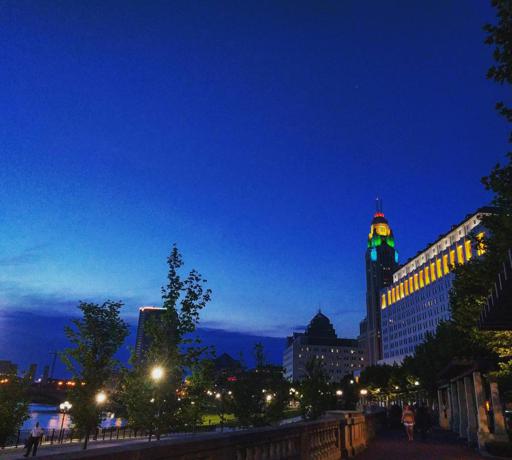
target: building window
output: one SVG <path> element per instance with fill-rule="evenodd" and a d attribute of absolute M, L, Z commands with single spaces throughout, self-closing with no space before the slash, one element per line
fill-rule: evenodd
<path fill-rule="evenodd" d="M 409 288 L 411 295 L 414 291 L 413 277 L 412 275 L 409 279 Z"/>
<path fill-rule="evenodd" d="M 432 282 L 436 281 L 436 277 L 435 264 L 433 263 L 431 263 L 430 268 L 430 272 L 431 280 Z"/>
<path fill-rule="evenodd" d="M 478 241 L 477 244 L 477 255 L 480 256 L 484 254 L 485 254 L 486 250 L 485 246 L 484 237 L 485 236 L 484 232 L 482 232 L 476 235 L 478 236 L 476 237 Z"/>
<path fill-rule="evenodd" d="M 464 244 L 465 246 L 465 256 L 467 261 L 469 261 L 471 259 L 472 255 L 472 251 L 471 242 L 470 240 L 466 240 Z"/>
<path fill-rule="evenodd" d="M 429 269 L 427 265 L 424 270 L 425 282 L 426 285 L 429 285 L 430 283 Z"/>
<path fill-rule="evenodd" d="M 456 247 L 457 251 L 457 260 L 459 265 L 463 265 L 464 263 L 463 247 L 460 245 L 459 245 Z"/>
<path fill-rule="evenodd" d="M 396 301 L 395 287 L 393 287 L 392 290 L 392 302 L 395 303 Z"/>
<path fill-rule="evenodd" d="M 455 267 L 455 252 L 454 250 L 450 250 L 449 254 L 450 258 L 450 265 L 452 269 Z"/>
<path fill-rule="evenodd" d="M 419 282 L 420 288 L 423 288 L 424 286 L 423 274 L 423 270 L 420 270 L 419 275 Z"/>
<path fill-rule="evenodd" d="M 387 293 L 388 305 L 391 305 L 392 304 L 391 291 L 392 290 L 388 290 Z"/>
<path fill-rule="evenodd" d="M 448 255 L 444 254 L 446 255 L 443 255 L 443 270 L 445 275 L 449 273 L 450 271 L 448 263 Z"/>
<path fill-rule="evenodd" d="M 416 274 L 418 273 L 414 274 L 414 291 L 419 290 L 418 278 L 418 274 Z"/>
<path fill-rule="evenodd" d="M 442 270 L 441 259 L 437 258 L 439 259 L 436 259 L 436 265 L 437 273 L 437 277 L 440 278 L 443 276 Z"/>
<path fill-rule="evenodd" d="M 401 298 L 404 298 L 405 294 L 404 293 L 404 288 L 403 283 L 400 283 L 400 292 Z"/>
<path fill-rule="evenodd" d="M 405 295 L 408 296 L 409 294 L 409 283 L 407 279 L 406 279 L 404 283 L 404 285 Z"/>

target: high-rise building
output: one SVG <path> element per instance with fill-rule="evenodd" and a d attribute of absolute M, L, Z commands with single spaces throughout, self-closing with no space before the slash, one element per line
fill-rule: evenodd
<path fill-rule="evenodd" d="M 7 360 L 0 360 L 0 376 L 16 376 L 18 371 L 18 367 L 17 364 Z"/>
<path fill-rule="evenodd" d="M 413 354 L 416 346 L 424 341 L 426 334 L 435 332 L 439 321 L 450 319 L 449 296 L 454 277 L 453 269 L 484 253 L 485 249 L 481 244 L 472 244 L 472 237 L 476 236 L 477 240 L 483 238 L 485 230 L 481 222 L 482 215 L 492 212 L 492 208 L 483 208 L 465 217 L 463 221 L 453 227 L 446 233 L 438 237 L 436 241 L 419 252 L 393 273 L 393 283 L 380 291 L 380 307 L 382 314 L 382 329 L 383 357 L 381 362 L 391 364 L 395 362 L 400 363 L 405 356 Z"/>
<path fill-rule="evenodd" d="M 136 339 L 135 352 L 135 356 L 137 361 L 139 361 L 143 358 L 149 347 L 151 342 L 150 338 L 147 333 L 147 323 L 154 318 L 158 319 L 165 310 L 166 309 L 158 307 L 150 306 L 144 306 L 139 309 L 139 316 Z"/>
<path fill-rule="evenodd" d="M 381 202 L 377 199 L 377 211 L 374 215 L 371 225 L 365 258 L 366 264 L 366 278 L 367 282 L 366 299 L 367 314 L 366 319 L 366 355 L 366 365 L 375 365 L 382 357 L 381 322 L 380 293 L 381 289 L 391 284 L 393 280 L 392 275 L 398 266 L 398 253 L 395 248 L 395 242 L 393 233 L 383 212 Z"/>
<path fill-rule="evenodd" d="M 295 333 L 287 339 L 287 346 L 283 355 L 284 376 L 291 381 L 299 381 L 305 378 L 307 374 L 306 366 L 311 360 L 316 359 L 322 363 L 325 372 L 332 382 L 338 382 L 346 375 L 351 373 L 355 370 L 364 366 L 363 350 L 359 349 L 357 339 L 338 338 L 334 328 L 329 319 L 319 311 L 311 321 L 304 333 Z"/>

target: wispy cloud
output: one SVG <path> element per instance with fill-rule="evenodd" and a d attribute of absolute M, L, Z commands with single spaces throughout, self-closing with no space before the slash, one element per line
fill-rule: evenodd
<path fill-rule="evenodd" d="M 16 254 L 0 257 L 0 267 L 16 267 L 33 264 L 41 260 L 43 251 L 47 246 L 47 244 L 40 244 L 25 249 Z"/>

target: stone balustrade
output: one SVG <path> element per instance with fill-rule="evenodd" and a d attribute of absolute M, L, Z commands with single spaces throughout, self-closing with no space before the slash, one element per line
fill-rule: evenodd
<path fill-rule="evenodd" d="M 144 442 L 79 452 L 56 454 L 38 457 L 47 460 L 81 459 L 102 460 L 253 460 L 336 460 L 351 457 L 365 449 L 375 431 L 375 419 L 356 412 L 335 411 L 327 413 L 323 420 L 295 423 L 277 427 L 270 427 L 227 433 L 213 433 L 193 435 L 178 439 L 165 439 L 152 443 Z"/>

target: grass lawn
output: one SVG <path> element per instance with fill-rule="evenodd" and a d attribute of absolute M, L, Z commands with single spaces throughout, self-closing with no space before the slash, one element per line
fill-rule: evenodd
<path fill-rule="evenodd" d="M 215 414 L 209 414 L 204 416 L 202 421 L 203 425 L 220 425 L 221 421 L 219 415 Z M 224 422 L 227 423 L 231 422 L 235 420 L 235 418 L 233 414 L 225 414 L 224 417 Z"/>

